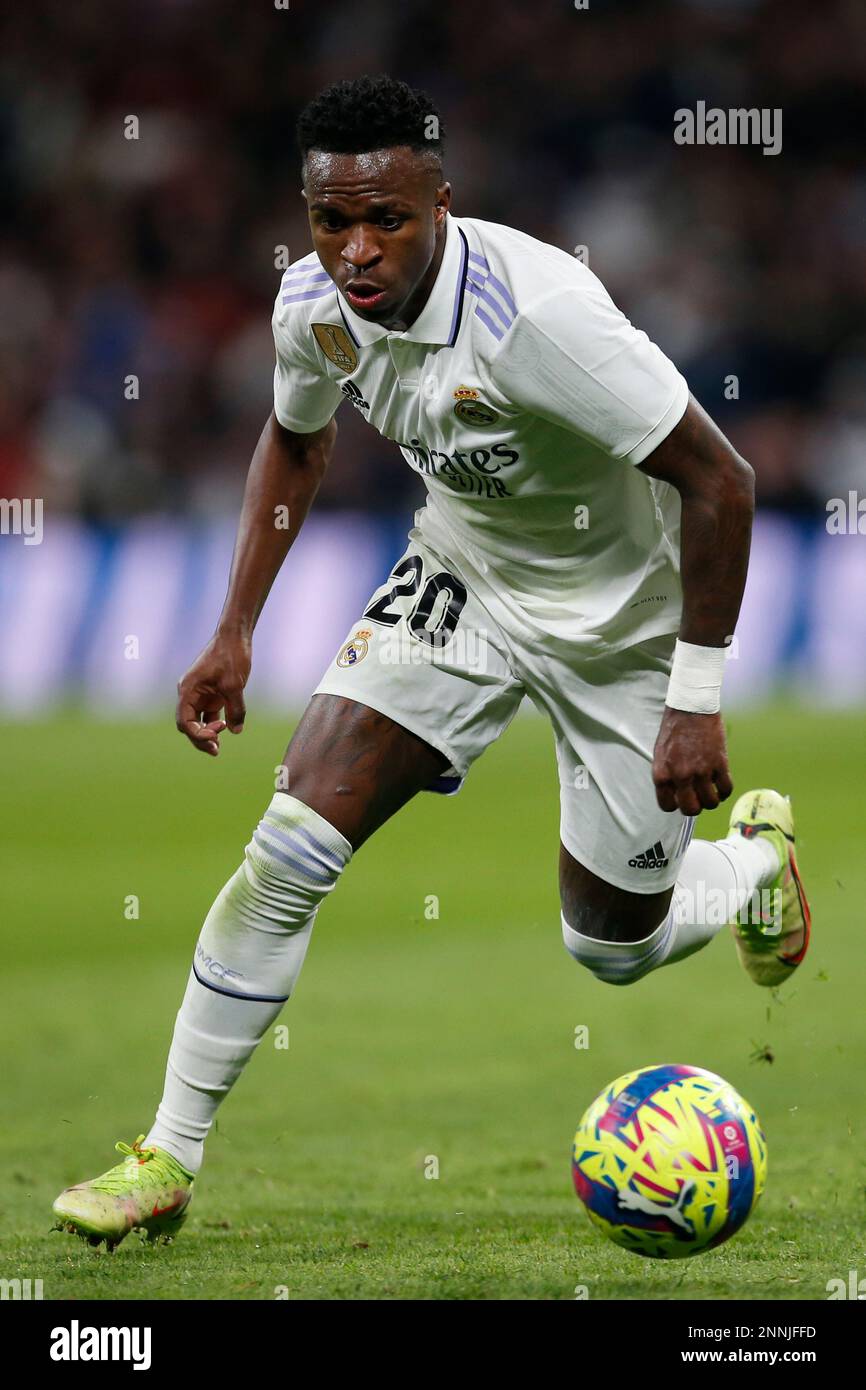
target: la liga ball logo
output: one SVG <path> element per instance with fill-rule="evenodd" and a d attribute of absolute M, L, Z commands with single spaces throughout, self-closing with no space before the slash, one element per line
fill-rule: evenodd
<path fill-rule="evenodd" d="M 575 1189 L 593 1224 L 615 1243 L 644 1256 L 667 1259 L 688 1257 L 722 1244 L 740 1229 L 757 1203 L 766 1181 L 767 1147 L 761 1125 L 752 1107 L 721 1077 L 695 1066 L 671 1064 L 644 1068 L 619 1077 L 600 1094 L 582 1117 L 573 1142 L 572 1170 Z"/>

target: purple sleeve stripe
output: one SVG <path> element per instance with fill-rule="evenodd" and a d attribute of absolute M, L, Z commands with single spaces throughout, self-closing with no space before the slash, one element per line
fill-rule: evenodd
<path fill-rule="evenodd" d="M 514 315 L 519 312 L 513 299 L 505 286 L 490 270 L 489 262 L 483 256 L 470 251 L 470 260 L 474 262 L 488 272 L 487 281 L 499 294 Z"/>
<path fill-rule="evenodd" d="M 506 329 L 512 325 L 514 319 L 493 297 L 483 285 L 475 281 L 469 280 L 468 284 L 470 289 L 489 306 L 498 317 Z"/>
<path fill-rule="evenodd" d="M 475 314 L 484 324 L 497 340 L 501 340 L 504 336 L 504 331 L 498 327 L 482 309 L 480 305 L 476 305 Z"/>
<path fill-rule="evenodd" d="M 283 305 L 286 305 L 324 297 L 333 291 L 333 287 L 330 283 L 328 286 L 322 287 L 304 292 L 284 295 L 282 301 Z"/>
<path fill-rule="evenodd" d="M 321 264 L 314 252 L 311 255 L 287 268 L 284 273 L 284 278 L 290 276 L 303 274 L 313 270 L 321 268 Z"/>
<path fill-rule="evenodd" d="M 292 276 L 287 272 L 282 282 L 284 288 L 297 288 L 303 284 L 307 284 L 312 285 L 326 280 L 330 281 L 330 277 L 325 270 L 315 273 L 311 270 Z"/>
<path fill-rule="evenodd" d="M 515 317 L 518 313 L 517 307 L 509 292 L 503 283 L 490 272 L 487 278 L 487 283 L 493 287 L 511 311 Z"/>

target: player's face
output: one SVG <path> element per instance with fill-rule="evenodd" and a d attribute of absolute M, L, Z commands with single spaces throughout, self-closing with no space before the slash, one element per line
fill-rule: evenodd
<path fill-rule="evenodd" d="M 444 246 L 445 216 L 450 203 L 451 185 L 439 183 L 439 166 L 435 156 L 402 147 L 350 155 L 312 151 L 307 158 L 304 189 L 314 246 L 322 264 L 354 311 L 367 320 L 392 328 L 408 327 L 423 307 L 437 274 Z"/>

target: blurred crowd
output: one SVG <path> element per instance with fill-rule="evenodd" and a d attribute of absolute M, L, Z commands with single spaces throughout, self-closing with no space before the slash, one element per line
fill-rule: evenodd
<path fill-rule="evenodd" d="M 77 0 L 71 5 L 31 0 L 7 8 L 0 32 L 0 497 L 42 496 L 48 506 L 108 524 L 155 510 L 201 518 L 236 508 L 252 447 L 270 407 L 273 361 L 270 315 L 281 271 L 274 264 L 281 245 L 293 260 L 310 250 L 293 135 L 298 110 L 317 90 L 335 78 L 387 71 L 429 91 L 444 115 L 454 213 L 507 223 L 586 257 L 623 309 L 675 359 L 698 397 L 757 469 L 762 505 L 823 516 L 826 499 L 866 488 L 866 188 L 861 127 L 866 80 L 866 7 L 861 0 L 591 0 L 585 9 L 568 0 L 291 0 L 287 9 L 266 0 Z M 337 458 L 321 492 L 320 505 L 403 513 L 418 499 L 418 483 L 393 446 L 381 441 L 354 410 L 343 409 Z M 673 139 L 675 110 L 706 105 L 782 109 L 783 151 L 774 157 L 753 146 L 680 146 Z"/>

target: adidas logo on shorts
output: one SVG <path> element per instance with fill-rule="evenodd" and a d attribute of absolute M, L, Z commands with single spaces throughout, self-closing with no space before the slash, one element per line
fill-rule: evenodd
<path fill-rule="evenodd" d="M 667 866 L 669 862 L 661 842 L 657 841 L 654 846 L 633 857 L 628 861 L 629 867 L 644 869 L 658 869 Z"/>

